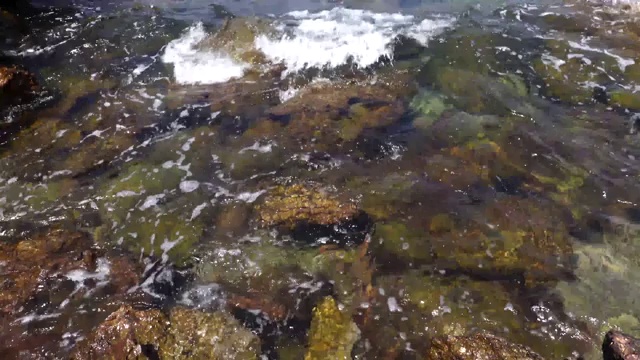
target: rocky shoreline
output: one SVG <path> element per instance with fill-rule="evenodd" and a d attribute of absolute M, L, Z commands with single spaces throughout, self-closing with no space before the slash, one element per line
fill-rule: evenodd
<path fill-rule="evenodd" d="M 286 27 L 274 20 L 236 17 L 225 11 L 219 25 L 185 27 L 163 18 L 160 10 L 140 5 L 112 16 L 66 18 L 52 10 L 54 21 L 16 2 L 0 6 L 0 30 L 8 29 L 0 70 L 0 319 L 1 359 L 387 359 L 498 360 L 583 359 L 636 360 L 640 355 L 640 340 L 632 336 L 640 320 L 640 309 L 634 308 L 638 246 L 638 192 L 640 148 L 633 113 L 640 111 L 638 66 L 640 25 L 625 12 L 593 12 L 580 8 L 570 15 L 509 6 L 480 21 L 473 12 L 458 17 L 456 27 L 436 27 L 427 46 L 405 33 L 393 36 L 394 62 L 383 57 L 366 68 L 347 63 L 333 68 L 288 71 L 287 64 L 257 47 L 259 37 L 288 42 L 288 29 L 309 19 L 289 19 Z M 169 49 L 178 52 L 197 35 L 202 38 L 185 53 L 245 64 L 241 75 L 219 83 L 194 85 L 178 82 L 174 71 L 181 60 L 160 61 Z M 46 27 L 62 55 L 41 45 L 42 58 L 14 55 L 39 41 L 23 31 L 26 23 Z M 598 40 L 601 51 L 574 38 L 585 33 Z M 381 16 L 355 12 L 372 27 Z M 609 289 L 619 289 L 618 306 L 610 306 Z M 495 22 L 507 24 L 495 32 Z"/>

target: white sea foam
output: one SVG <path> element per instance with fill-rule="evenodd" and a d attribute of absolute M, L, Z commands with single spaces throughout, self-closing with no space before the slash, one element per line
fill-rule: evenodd
<path fill-rule="evenodd" d="M 241 77 L 248 65 L 234 61 L 228 54 L 198 48 L 198 44 L 204 40 L 208 35 L 202 23 L 197 23 L 192 26 L 179 38 L 170 42 L 167 46 L 162 57 L 162 62 L 174 64 L 174 75 L 177 83 L 182 84 L 209 84 L 226 82 L 231 79 Z"/>
<path fill-rule="evenodd" d="M 426 19 L 419 22 L 411 15 L 384 13 L 376 13 L 364 10 L 348 9 L 338 7 L 330 10 L 313 13 L 306 11 L 298 11 L 285 14 L 292 20 L 279 26 L 282 35 L 278 37 L 271 37 L 264 35 L 257 37 L 255 42 L 256 48 L 260 50 L 272 61 L 285 64 L 289 73 L 312 67 L 333 67 L 346 63 L 350 59 L 360 67 L 366 67 L 376 63 L 381 57 L 392 58 L 392 42 L 400 34 L 412 37 L 426 45 L 427 41 L 453 23 L 453 19 Z"/>

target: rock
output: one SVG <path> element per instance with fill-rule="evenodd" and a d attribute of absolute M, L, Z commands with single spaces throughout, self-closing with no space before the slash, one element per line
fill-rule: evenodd
<path fill-rule="evenodd" d="M 88 342 L 79 346 L 72 357 L 74 359 L 128 359 L 153 359 L 158 350 L 152 345 L 161 339 L 168 324 L 168 318 L 158 310 L 137 311 L 129 306 L 124 306 L 108 316 L 105 320 L 95 331 Z"/>
<path fill-rule="evenodd" d="M 415 127 L 423 130 L 429 129 L 432 124 L 439 119 L 443 112 L 451 109 L 451 105 L 447 103 L 447 99 L 441 94 L 431 91 L 423 90 L 411 100 L 410 106 L 418 115 L 414 122 Z"/>
<path fill-rule="evenodd" d="M 609 93 L 609 104 L 631 110 L 640 110 L 640 94 L 633 92 L 625 90 L 620 90 Z"/>
<path fill-rule="evenodd" d="M 315 308 L 312 322 L 308 337 L 308 349 L 304 360 L 329 359 L 344 360 L 351 359 L 351 353 L 353 346 L 360 336 L 360 332 L 357 326 L 348 315 L 339 310 L 338 305 L 332 297 L 327 297 Z"/>
<path fill-rule="evenodd" d="M 544 360 L 541 356 L 524 346 L 510 343 L 506 340 L 489 334 L 478 334 L 470 336 L 448 336 L 438 337 L 432 340 L 427 356 L 428 359 L 439 360 L 475 360 L 480 359 L 503 360 Z"/>
<path fill-rule="evenodd" d="M 615 330 L 611 330 L 606 333 L 602 346 L 603 360 L 636 360 L 640 359 L 640 340 L 624 333 Z"/>
<path fill-rule="evenodd" d="M 109 230 L 105 237 L 97 240 L 107 243 L 111 246 L 121 246 L 134 253 L 160 257 L 166 260 L 170 260 L 180 267 L 189 260 L 193 246 L 200 238 L 204 229 L 204 225 L 199 218 L 191 219 L 194 208 L 202 202 L 196 189 L 185 194 L 179 189 L 182 179 L 186 178 L 185 167 L 167 160 L 168 167 L 151 163 L 131 164 L 125 167 L 119 176 L 108 180 L 99 187 L 97 202 L 105 226 Z"/>
<path fill-rule="evenodd" d="M 112 314 L 99 326 L 88 340 L 77 349 L 72 358 L 77 359 L 192 359 L 210 359 L 214 360 L 233 359 L 257 359 L 260 349 L 260 340 L 248 330 L 241 327 L 239 323 L 228 314 L 218 312 L 209 313 L 183 308 L 174 308 L 168 316 L 156 309 L 146 310 L 135 310 L 129 306 L 123 306 Z"/>
<path fill-rule="evenodd" d="M 22 68 L 15 66 L 9 67 L 0 67 L 0 109 L 3 109 L 9 106 L 19 105 L 32 100 L 39 87 L 35 76 Z"/>

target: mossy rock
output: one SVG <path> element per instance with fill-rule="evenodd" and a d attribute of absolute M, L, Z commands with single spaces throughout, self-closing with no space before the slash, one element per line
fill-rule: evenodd
<path fill-rule="evenodd" d="M 453 104 L 456 108 L 472 114 L 490 114 L 506 116 L 510 115 L 512 110 L 518 110 L 525 102 L 527 93 L 522 89 L 527 87 L 521 81 L 513 80 L 504 80 L 508 77 L 500 78 L 450 66 L 440 67 L 435 74 L 430 86 L 446 95 L 449 103 Z"/>
<path fill-rule="evenodd" d="M 372 178 L 364 177 L 350 177 L 345 185 L 346 189 L 351 192 L 357 194 L 360 199 L 360 208 L 364 211 L 376 221 L 386 220 L 404 212 L 412 202 L 412 197 L 417 178 L 394 172 L 390 172 L 381 178 L 376 177 Z"/>
<path fill-rule="evenodd" d="M 504 360 L 544 360 L 541 356 L 524 346 L 518 344 L 514 344 L 504 339 L 488 334 L 477 334 L 469 336 L 448 336 L 438 337 L 432 340 L 430 345 L 430 349 L 427 354 L 427 359 L 440 360 L 472 360 L 481 359 Z"/>
<path fill-rule="evenodd" d="M 128 149 L 133 147 L 136 143 L 136 139 L 132 136 L 124 133 L 115 132 L 105 136 L 104 138 L 94 139 L 90 139 L 83 141 L 77 146 L 71 149 L 69 155 L 59 163 L 52 166 L 52 171 L 68 171 L 70 176 L 76 176 L 87 172 L 100 166 L 107 166 L 121 155 Z"/>
<path fill-rule="evenodd" d="M 503 70 L 496 56 L 495 48 L 498 46 L 509 46 L 505 42 L 510 41 L 494 34 L 488 33 L 478 32 L 478 28 L 462 27 L 460 29 L 445 33 L 442 37 L 442 41 L 434 41 L 429 44 L 430 53 L 433 54 L 431 58 L 422 70 L 422 76 L 427 80 L 436 78 L 438 72 L 444 67 L 451 66 L 459 69 L 463 69 L 478 74 L 487 74 L 493 71 L 498 71 Z"/>
<path fill-rule="evenodd" d="M 326 297 L 314 310 L 311 326 L 308 337 L 308 349 L 304 360 L 327 359 L 346 360 L 352 358 L 351 354 L 353 346 L 360 336 L 360 332 L 357 326 L 351 319 L 349 315 L 344 313 L 339 309 L 338 305 L 332 297 Z"/>
<path fill-rule="evenodd" d="M 348 308 L 353 308 L 360 305 L 363 300 L 361 290 L 372 282 L 374 268 L 370 258 L 361 254 L 361 249 L 356 248 L 346 250 L 340 249 L 317 252 L 309 252 L 306 256 L 300 257 L 299 266 L 307 272 L 319 278 L 327 279 L 332 283 L 333 291 L 337 300 Z"/>
<path fill-rule="evenodd" d="M 640 64 L 637 60 L 635 64 L 629 65 L 625 68 L 624 77 L 636 83 L 640 84 Z"/>
<path fill-rule="evenodd" d="M 242 327 L 240 323 L 230 315 L 221 312 L 209 313 L 201 312 L 184 308 L 175 308 L 170 313 L 170 325 L 166 339 L 159 346 L 159 354 L 162 359 L 237 359 L 242 360 L 257 359 L 260 352 L 260 339 L 249 330 Z"/>
<path fill-rule="evenodd" d="M 533 60 L 532 65 L 536 73 L 545 83 L 543 93 L 549 97 L 570 104 L 588 104 L 594 102 L 594 83 L 605 89 L 612 82 L 610 73 L 619 76 L 620 70 L 615 62 L 608 58 L 598 58 L 590 59 L 585 56 L 575 56 L 571 48 L 565 43 L 557 40 L 553 41 L 549 40 L 547 44 L 547 53 L 538 58 Z"/>
<path fill-rule="evenodd" d="M 0 187 L 0 197 L 3 197 L 3 206 L 8 210 L 12 208 L 17 209 L 27 209 L 31 212 L 40 212 L 51 209 L 56 206 L 60 205 L 65 197 L 72 193 L 78 185 L 76 180 L 68 179 L 60 179 L 62 180 L 38 183 L 30 183 L 16 182 Z"/>
<path fill-rule="evenodd" d="M 269 191 L 265 199 L 257 208 L 259 219 L 263 225 L 268 226 L 282 225 L 291 229 L 300 223 L 307 223 L 321 225 L 329 225 L 341 223 L 355 216 L 359 212 L 356 204 L 348 200 L 344 200 L 335 194 L 331 194 L 330 190 L 311 183 L 300 183 L 287 186 L 281 185 Z"/>

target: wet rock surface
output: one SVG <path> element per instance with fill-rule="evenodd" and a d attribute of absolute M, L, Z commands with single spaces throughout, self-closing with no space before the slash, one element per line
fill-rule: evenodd
<path fill-rule="evenodd" d="M 260 347 L 260 340 L 248 330 L 242 328 L 233 318 L 223 313 L 206 313 L 195 310 L 176 308 L 167 316 L 159 310 L 136 310 L 127 305 L 114 312 L 96 329 L 94 334 L 75 352 L 72 358 L 77 359 L 185 359 L 189 358 L 206 359 L 257 359 Z"/>
<path fill-rule="evenodd" d="M 526 347 L 510 343 L 504 339 L 487 334 L 480 334 L 471 336 L 448 336 L 432 340 L 431 344 L 431 348 L 428 354 L 428 358 L 433 359 L 504 359 L 523 359 L 542 360 L 543 358 Z"/>
<path fill-rule="evenodd" d="M 640 340 L 637 339 L 631 336 L 618 331 L 611 330 L 606 333 L 602 346 L 603 358 L 605 360 L 629 360 L 638 359 L 640 355 Z"/>

